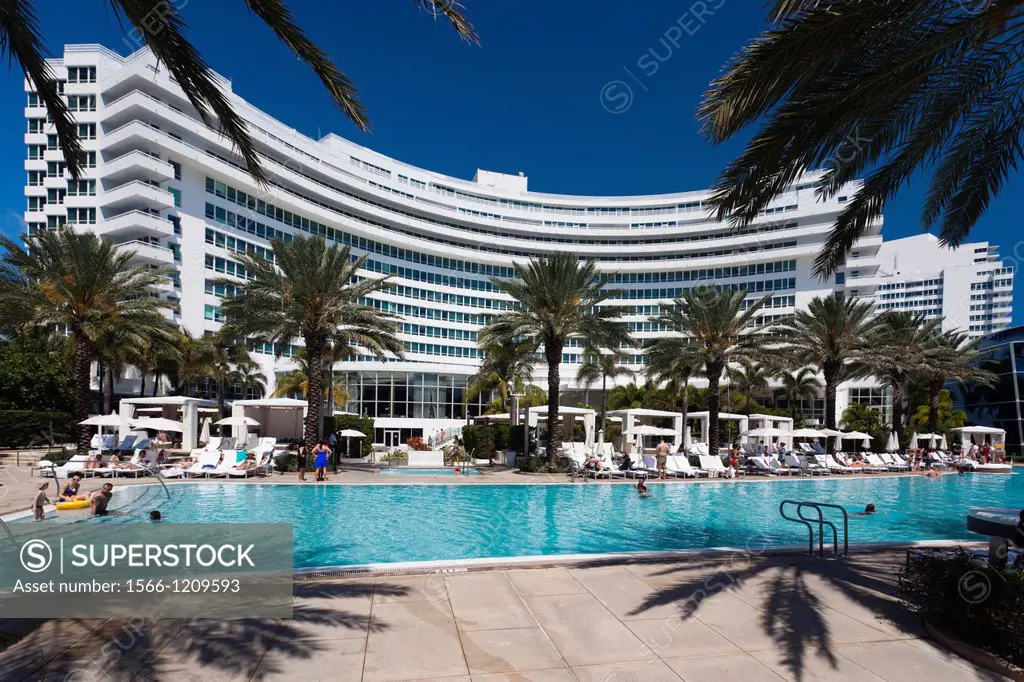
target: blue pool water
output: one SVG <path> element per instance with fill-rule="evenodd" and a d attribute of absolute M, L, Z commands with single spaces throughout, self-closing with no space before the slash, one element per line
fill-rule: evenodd
<path fill-rule="evenodd" d="M 454 476 L 454 468 L 429 469 L 413 468 L 386 468 L 379 471 L 380 475 L 431 475 Z M 461 475 L 480 475 L 479 471 L 475 469 L 461 469 Z"/>
<path fill-rule="evenodd" d="M 838 503 L 849 510 L 851 543 L 945 539 L 981 539 L 965 530 L 965 516 L 970 506 L 1024 506 L 1024 475 L 973 475 L 927 478 L 923 476 L 783 481 L 650 485 L 650 497 L 640 499 L 632 486 L 588 484 L 542 485 L 366 485 L 362 486 L 197 484 L 169 485 L 172 499 L 168 501 L 159 485 L 118 489 L 110 506 L 128 513 L 87 522 L 140 522 L 150 509 L 160 509 L 168 522 L 278 522 L 295 524 L 295 564 L 297 568 L 384 562 L 686 549 L 690 548 L 797 545 L 806 542 L 806 529 L 781 520 L 777 507 L 784 498 Z M 881 513 L 865 517 L 851 516 L 873 502 Z M 81 512 L 57 512 L 61 521 L 84 517 Z"/>

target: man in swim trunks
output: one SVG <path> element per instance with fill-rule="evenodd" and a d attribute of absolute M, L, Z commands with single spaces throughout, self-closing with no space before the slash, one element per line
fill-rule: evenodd
<path fill-rule="evenodd" d="M 665 480 L 666 476 L 666 469 L 667 457 L 670 453 L 670 446 L 662 439 L 657 446 L 655 451 L 659 480 Z"/>
<path fill-rule="evenodd" d="M 94 516 L 104 516 L 109 514 L 107 507 L 112 496 L 113 486 L 109 483 L 105 483 L 100 490 L 93 493 L 90 499 L 90 507 Z"/>

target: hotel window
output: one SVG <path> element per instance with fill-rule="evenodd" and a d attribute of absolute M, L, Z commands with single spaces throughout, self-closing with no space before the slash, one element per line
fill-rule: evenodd
<path fill-rule="evenodd" d="M 63 226 L 67 224 L 67 217 L 64 215 L 48 215 L 47 218 L 47 228 L 55 228 Z"/>
<path fill-rule="evenodd" d="M 845 273 L 840 272 L 835 274 L 835 282 L 837 285 L 840 284 L 844 284 L 845 282 Z"/>
<path fill-rule="evenodd" d="M 68 224 L 95 224 L 96 220 L 96 210 L 93 206 L 86 208 L 68 208 Z"/>
<path fill-rule="evenodd" d="M 168 216 L 168 220 L 172 223 L 174 234 L 177 236 L 181 236 L 181 224 L 179 216 Z"/>
<path fill-rule="evenodd" d="M 80 162 L 83 167 L 88 168 L 96 168 L 96 151 L 84 151 L 80 153 Z"/>
<path fill-rule="evenodd" d="M 42 160 L 46 149 L 46 145 L 39 145 L 31 144 L 27 145 L 28 151 L 28 160 Z"/>
<path fill-rule="evenodd" d="M 42 196 L 29 196 L 27 199 L 27 211 L 42 211 L 46 204 L 46 197 Z"/>
<path fill-rule="evenodd" d="M 28 125 L 27 132 L 33 134 L 41 133 L 45 132 L 46 118 L 31 118 L 27 119 Z"/>
<path fill-rule="evenodd" d="M 172 167 L 173 171 L 173 176 L 175 180 L 182 180 L 182 171 L 181 164 L 172 160 L 167 160 Z"/>
<path fill-rule="evenodd" d="M 92 83 L 96 82 L 96 66 L 84 66 L 76 67 L 72 66 L 67 68 L 68 74 L 67 82 L 72 83 Z"/>
<path fill-rule="evenodd" d="M 77 126 L 77 132 L 80 138 L 84 140 L 91 140 L 96 138 L 96 123 L 79 123 Z"/>
<path fill-rule="evenodd" d="M 45 175 L 44 171 L 28 171 L 27 176 L 28 176 L 27 183 L 30 186 L 42 186 Z"/>
<path fill-rule="evenodd" d="M 167 191 L 172 195 L 175 208 L 176 207 L 181 207 L 181 194 L 180 190 L 173 188 L 167 188 Z"/>
<path fill-rule="evenodd" d="M 95 196 L 95 180 L 68 180 L 67 189 L 67 194 L 70 196 Z"/>
<path fill-rule="evenodd" d="M 56 177 L 63 177 L 65 170 L 65 164 L 62 160 L 58 162 L 54 161 L 49 161 L 47 164 L 46 176 L 51 178 Z"/>
<path fill-rule="evenodd" d="M 96 111 L 96 99 L 95 95 L 70 95 L 68 98 L 68 110 L 72 112 L 89 112 Z"/>
<path fill-rule="evenodd" d="M 44 105 L 43 101 L 39 94 L 35 92 L 28 92 L 27 95 L 27 107 L 43 107 Z"/>
<path fill-rule="evenodd" d="M 47 191 L 47 204 L 63 204 L 66 191 L 65 189 L 49 188 Z"/>
<path fill-rule="evenodd" d="M 58 138 L 57 134 L 48 134 L 47 137 L 47 150 L 55 150 L 59 149 Z"/>

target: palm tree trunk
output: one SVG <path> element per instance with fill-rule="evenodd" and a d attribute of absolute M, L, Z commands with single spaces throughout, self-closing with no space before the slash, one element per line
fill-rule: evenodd
<path fill-rule="evenodd" d="M 709 454 L 718 455 L 719 438 L 720 381 L 723 366 L 716 363 L 708 363 L 707 372 L 709 384 L 707 389 L 708 417 L 708 444 Z"/>
<path fill-rule="evenodd" d="M 940 395 L 943 383 L 942 381 L 933 380 L 929 385 L 929 410 L 928 431 L 935 434 L 937 430 Z"/>
<path fill-rule="evenodd" d="M 902 380 L 894 380 L 891 382 L 892 394 L 892 427 L 897 433 L 899 449 L 903 450 L 903 393 L 904 393 Z"/>
<path fill-rule="evenodd" d="M 222 378 L 217 381 L 218 405 L 218 412 L 221 418 L 225 418 L 227 416 L 226 411 L 226 381 Z"/>
<path fill-rule="evenodd" d="M 140 370 L 140 387 L 139 396 L 142 397 L 145 395 L 146 378 L 146 374 L 144 370 Z"/>
<path fill-rule="evenodd" d="M 335 408 L 334 393 L 334 371 L 333 365 L 327 375 L 328 376 L 327 397 L 327 416 L 333 417 Z"/>
<path fill-rule="evenodd" d="M 600 428 L 605 430 L 606 422 L 607 400 L 607 375 L 602 375 L 602 399 Z"/>
<path fill-rule="evenodd" d="M 557 437 L 559 406 L 560 366 L 562 351 L 562 344 L 556 341 L 549 340 L 545 341 L 545 354 L 548 367 L 548 455 L 549 463 L 553 466 L 557 463 L 558 449 L 557 445 L 559 441 Z"/>
<path fill-rule="evenodd" d="M 72 378 L 74 389 L 74 406 L 76 422 L 80 422 L 88 418 L 90 406 L 90 386 L 92 357 L 88 340 L 79 334 L 74 333 L 74 341 L 72 371 Z M 90 439 L 90 427 L 78 425 L 76 441 L 78 453 L 83 454 L 88 451 Z"/>
<path fill-rule="evenodd" d="M 107 381 L 103 387 L 103 413 L 107 414 L 113 410 L 114 376 L 113 368 L 109 365 L 106 368 Z"/>
<path fill-rule="evenodd" d="M 160 386 L 162 375 L 158 370 L 154 375 L 154 382 L 152 394 L 155 398 L 157 395 L 159 386 Z"/>
<path fill-rule="evenodd" d="M 319 341 L 308 337 L 304 339 L 307 352 L 308 372 L 308 387 L 306 395 L 307 405 L 307 412 L 304 422 L 304 444 L 308 452 L 312 452 L 315 448 L 320 430 L 322 420 L 321 416 L 323 401 L 323 382 L 322 361 L 323 349 Z"/>
<path fill-rule="evenodd" d="M 689 405 L 688 388 L 689 375 L 685 374 L 683 377 L 683 386 L 682 407 L 681 411 L 682 417 L 682 443 L 686 445 L 686 437 Z"/>

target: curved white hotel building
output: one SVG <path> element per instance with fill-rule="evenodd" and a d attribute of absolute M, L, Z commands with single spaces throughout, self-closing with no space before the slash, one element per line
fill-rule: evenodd
<path fill-rule="evenodd" d="M 858 242 L 843 272 L 826 282 L 811 276 L 812 264 L 836 214 L 856 189 L 853 185 L 828 202 L 816 201 L 810 175 L 790 190 L 750 226 L 738 231 L 708 217 L 706 191 L 643 196 L 566 196 L 528 190 L 527 176 L 481 171 L 470 181 L 407 165 L 331 134 L 316 141 L 247 104 L 222 81 L 235 107 L 244 116 L 271 178 L 266 188 L 256 187 L 226 139 L 204 124 L 168 74 L 145 48 L 125 58 L 97 45 L 71 45 L 54 65 L 82 135 L 88 176 L 76 183 L 67 180 L 55 135 L 38 98 L 27 83 L 26 221 L 32 230 L 70 222 L 133 248 L 140 262 L 175 269 L 162 294 L 177 301 L 174 317 L 194 335 L 220 328 L 223 291 L 210 281 L 221 275 L 244 276 L 235 254 L 248 251 L 270 256 L 269 239 L 314 234 L 367 257 L 365 275 L 391 274 L 395 288 L 371 297 L 370 305 L 399 315 L 406 359 L 384 363 L 362 356 L 337 365 L 353 398 L 347 409 L 376 417 L 376 440 L 395 444 L 414 434 L 465 423 L 464 387 L 478 365 L 477 334 L 485 320 L 509 306 L 488 279 L 512 275 L 512 263 L 565 250 L 595 263 L 624 294 L 608 303 L 634 309 L 624 320 L 639 340 L 662 333 L 647 320 L 690 286 L 712 284 L 749 291 L 751 300 L 771 293 L 761 322 L 787 315 L 817 295 L 873 296 L 877 281 L 880 223 Z M 272 348 L 257 348 L 257 355 L 268 378 L 289 370 L 287 358 L 275 362 Z M 581 352 L 571 345 L 563 356 L 562 378 L 570 390 Z M 639 351 L 632 358 L 633 368 L 642 372 L 644 359 Z"/>

